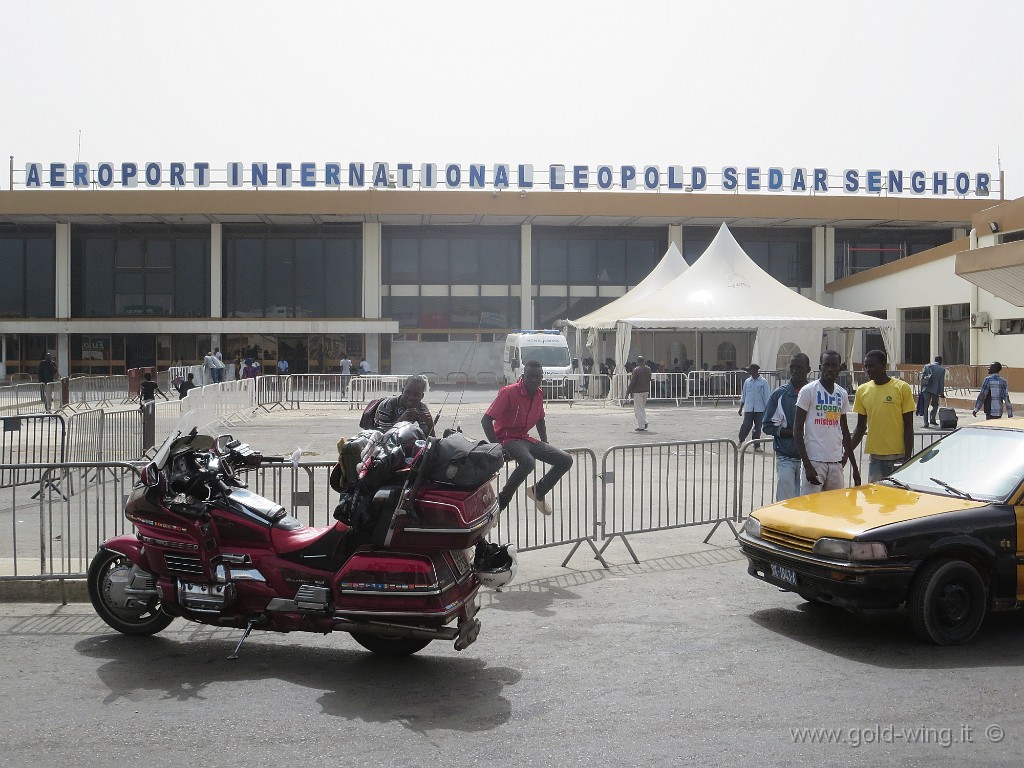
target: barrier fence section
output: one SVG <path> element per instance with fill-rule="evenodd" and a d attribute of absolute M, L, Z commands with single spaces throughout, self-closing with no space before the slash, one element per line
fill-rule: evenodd
<path fill-rule="evenodd" d="M 287 377 L 286 401 L 291 408 L 301 409 L 303 403 L 350 403 L 350 396 L 349 385 L 354 376 L 342 374 L 292 374 Z"/>
<path fill-rule="evenodd" d="M 515 544 L 518 550 L 525 551 L 574 544 L 561 565 L 567 564 L 581 545 L 586 542 L 604 566 L 608 567 L 595 544 L 599 535 L 597 523 L 598 495 L 597 456 L 591 449 L 573 448 L 565 451 L 573 457 L 573 465 L 544 499 L 555 510 L 551 516 L 542 515 L 525 495 L 525 489 L 535 484 L 547 470 L 547 466 L 539 462 L 535 471 L 523 482 L 508 507 L 500 514 L 489 538 L 495 542 Z M 498 490 L 502 488 L 515 467 L 514 462 L 508 462 L 499 474 L 497 482 Z"/>
<path fill-rule="evenodd" d="M 255 380 L 255 400 L 256 406 L 268 412 L 276 408 L 287 409 L 286 402 L 290 376 L 284 375 L 260 375 Z"/>
<path fill-rule="evenodd" d="M 124 505 L 137 477 L 137 469 L 129 463 L 70 462 L 66 463 L 36 463 L 25 465 L 0 464 L 0 475 L 6 475 L 17 469 L 37 478 L 32 485 L 16 486 L 0 491 L 0 526 L 5 532 L 0 537 L 0 580 L 23 579 L 83 578 L 100 542 L 112 536 L 131 532 L 132 528 L 123 516 Z"/>
<path fill-rule="evenodd" d="M 10 415 L 31 414 L 36 414 L 44 412 L 42 389 L 45 385 L 55 410 L 61 408 L 61 381 L 56 381 L 44 385 L 37 383 L 23 383 L 8 385 L 0 387 L 0 412 Z"/>
<path fill-rule="evenodd" d="M 250 419 L 257 408 L 255 395 L 257 382 L 253 379 L 243 379 L 198 387 L 189 391 L 187 396 L 179 401 L 181 412 L 196 410 L 205 410 L 213 412 L 227 423 L 234 423 Z"/>
<path fill-rule="evenodd" d="M 616 538 L 620 538 L 635 562 L 640 563 L 628 540 L 627 535 L 696 525 L 715 524 L 705 539 L 706 543 L 723 522 L 737 533 L 732 521 L 735 507 L 735 480 L 737 472 L 737 443 L 728 439 L 685 441 L 612 446 L 602 457 L 600 478 L 603 482 L 600 516 L 600 534 L 605 541 L 600 550 L 602 554 Z"/>
<path fill-rule="evenodd" d="M 43 475 L 43 470 L 37 468 L 42 465 L 63 463 L 66 459 L 66 445 L 67 425 L 64 417 L 58 414 L 38 414 L 27 416 L 7 416 L 2 418 L 2 431 L 0 435 L 0 488 L 39 483 Z"/>
<path fill-rule="evenodd" d="M 370 375 L 353 377 L 350 383 L 349 402 L 349 408 L 362 407 L 371 400 L 376 398 L 401 394 L 408 375 Z M 427 380 L 427 391 L 429 391 L 429 380 Z"/>
<path fill-rule="evenodd" d="M 69 394 L 68 407 L 74 410 L 78 410 L 109 406 L 120 405 L 129 401 L 129 384 L 127 375 L 110 375 L 108 376 L 87 376 L 75 377 L 68 380 Z"/>

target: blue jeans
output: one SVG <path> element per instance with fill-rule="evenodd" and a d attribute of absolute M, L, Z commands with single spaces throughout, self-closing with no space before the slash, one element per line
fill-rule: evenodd
<path fill-rule="evenodd" d="M 879 481 L 893 472 L 897 465 L 897 461 L 877 458 L 873 455 L 869 455 L 869 461 L 868 482 L 870 483 Z"/>
<path fill-rule="evenodd" d="M 778 454 L 776 454 L 776 488 L 775 501 L 777 502 L 796 497 L 800 495 L 800 488 L 803 468 L 801 459 Z"/>

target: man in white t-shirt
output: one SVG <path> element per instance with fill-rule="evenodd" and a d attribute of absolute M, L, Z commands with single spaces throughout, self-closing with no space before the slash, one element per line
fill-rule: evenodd
<path fill-rule="evenodd" d="M 342 376 L 341 385 L 342 393 L 345 393 L 350 379 L 352 363 L 347 354 L 348 353 L 343 352 L 340 362 L 340 369 Z"/>
<path fill-rule="evenodd" d="M 860 474 L 853 455 L 851 438 L 846 415 L 851 410 L 847 391 L 835 383 L 841 366 L 841 358 L 838 352 L 827 349 L 820 358 L 820 378 L 803 386 L 797 396 L 794 436 L 804 469 L 804 476 L 801 482 L 801 495 L 827 490 L 843 488 L 845 484 L 843 470 L 847 459 L 851 460 L 855 485 L 860 485 Z"/>

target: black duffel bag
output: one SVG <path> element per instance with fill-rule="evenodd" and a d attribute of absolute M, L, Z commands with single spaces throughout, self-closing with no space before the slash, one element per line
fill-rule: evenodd
<path fill-rule="evenodd" d="M 500 444 L 472 440 L 461 433 L 454 433 L 449 436 L 435 440 L 429 452 L 426 465 L 423 469 L 426 480 L 462 488 L 475 488 L 490 480 L 501 468 L 504 463 L 504 457 Z"/>

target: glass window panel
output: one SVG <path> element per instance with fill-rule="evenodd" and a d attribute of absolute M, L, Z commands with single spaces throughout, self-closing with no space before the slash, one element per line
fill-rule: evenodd
<path fill-rule="evenodd" d="M 360 317 L 362 313 L 361 301 L 362 289 L 361 256 L 361 239 L 332 239 L 325 242 L 326 277 L 325 282 L 326 290 L 325 305 L 326 317 Z"/>
<path fill-rule="evenodd" d="M 451 270 L 450 283 L 455 284 L 477 284 L 488 281 L 483 278 L 480 271 L 478 256 L 479 241 L 476 237 L 469 239 L 452 239 L 451 244 Z"/>
<path fill-rule="evenodd" d="M 170 240 L 158 239 L 148 239 L 146 243 L 145 265 L 147 270 L 169 270 L 173 268 L 173 257 L 172 244 Z"/>
<path fill-rule="evenodd" d="M 534 301 L 534 315 L 535 327 L 540 328 L 553 328 L 556 320 L 566 317 L 567 303 L 567 297 L 537 297 Z"/>
<path fill-rule="evenodd" d="M 501 329 L 518 327 L 518 310 L 513 315 L 513 306 L 518 307 L 518 300 L 510 297 L 479 297 L 481 316 L 481 328 L 488 328 Z"/>
<path fill-rule="evenodd" d="M 146 310 L 145 297 L 143 293 L 119 293 L 115 294 L 115 303 L 114 310 L 116 315 L 129 315 L 133 316 L 146 314 Z"/>
<path fill-rule="evenodd" d="M 566 240 L 544 240 L 535 241 L 533 261 L 534 280 L 535 284 L 566 285 L 568 278 L 568 249 Z"/>
<path fill-rule="evenodd" d="M 145 275 L 141 272 L 116 272 L 114 276 L 114 285 L 116 293 L 131 293 L 142 294 L 145 290 Z"/>
<path fill-rule="evenodd" d="M 267 239 L 265 245 L 266 252 L 265 265 L 266 282 L 265 287 L 266 298 L 265 305 L 265 317 L 294 317 L 294 242 L 289 239 Z"/>
<path fill-rule="evenodd" d="M 420 297 L 420 328 L 443 328 L 450 327 L 450 301 L 448 296 L 443 297 Z"/>
<path fill-rule="evenodd" d="M 626 285 L 626 253 L 625 242 L 621 240 L 598 240 L 595 245 L 597 254 L 597 279 L 598 283 L 614 285 Z"/>
<path fill-rule="evenodd" d="M 23 242 L 21 238 L 0 238 L 0 273 L 3 277 L 0 281 L 0 317 L 25 317 L 24 297 L 25 287 L 25 262 Z"/>
<path fill-rule="evenodd" d="M 399 322 L 400 327 L 420 327 L 420 297 L 402 297 L 385 297 L 382 305 L 383 315 Z"/>
<path fill-rule="evenodd" d="M 390 241 L 390 274 L 384 274 L 384 282 L 395 284 L 420 284 L 419 255 L 419 240 L 408 238 L 394 238 Z"/>
<path fill-rule="evenodd" d="M 263 287 L 264 283 L 263 262 L 263 240 L 243 238 L 229 241 L 227 245 L 227 279 L 225 283 L 225 313 L 230 317 L 260 317 L 264 315 Z"/>
<path fill-rule="evenodd" d="M 209 317 L 209 262 L 206 251 L 206 245 L 203 241 L 195 239 L 180 239 L 175 242 L 174 295 L 175 315 L 181 317 Z"/>
<path fill-rule="evenodd" d="M 567 260 L 569 284 L 580 285 L 592 285 L 598 283 L 597 264 L 597 254 L 595 241 L 589 240 L 573 240 L 568 243 L 568 253 Z"/>
<path fill-rule="evenodd" d="M 477 328 L 482 320 L 480 313 L 480 304 L 479 297 L 470 297 L 459 296 L 450 298 L 451 308 L 451 326 L 457 328 Z"/>
<path fill-rule="evenodd" d="M 324 278 L 324 245 L 322 240 L 300 239 L 295 242 L 295 272 L 296 276 L 295 297 L 295 317 L 324 317 L 324 297 L 326 286 Z"/>
<path fill-rule="evenodd" d="M 415 278 L 411 282 L 416 283 L 439 284 L 448 284 L 450 279 L 449 249 L 450 241 L 446 238 L 425 238 L 419 241 L 418 271 Z"/>
<path fill-rule="evenodd" d="M 55 241 L 51 238 L 30 238 L 25 240 L 26 250 L 26 267 L 28 276 L 25 288 L 27 317 L 51 318 L 55 317 L 55 304 L 54 287 L 56 278 L 55 267 Z"/>
<path fill-rule="evenodd" d="M 519 243 L 504 239 L 484 238 L 479 239 L 479 284 L 506 284 L 519 282 Z"/>
<path fill-rule="evenodd" d="M 656 254 L 656 243 L 649 240 L 627 240 L 626 245 L 626 283 L 632 286 L 641 282 L 652 270 L 661 254 Z"/>
<path fill-rule="evenodd" d="M 138 239 L 120 239 L 116 241 L 116 258 L 115 267 L 118 269 L 140 269 L 144 267 L 143 258 L 143 242 Z"/>
<path fill-rule="evenodd" d="M 76 292 L 80 295 L 81 306 L 76 309 L 75 315 L 89 317 L 108 317 L 114 314 L 113 266 L 114 262 L 114 240 L 106 238 L 90 238 L 85 241 L 81 275 L 81 290 Z"/>
<path fill-rule="evenodd" d="M 930 332 L 930 311 L 928 307 L 902 309 L 904 347 L 903 352 L 903 362 L 923 364 L 929 362 Z"/>

